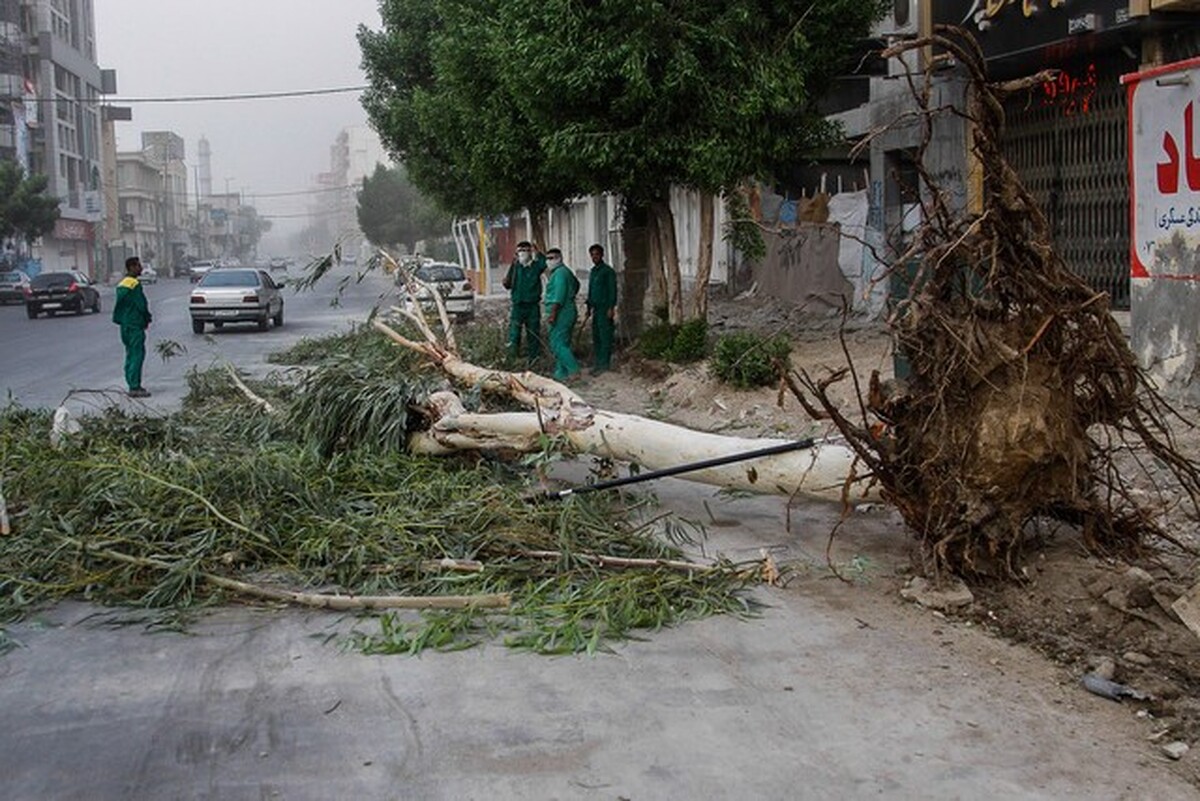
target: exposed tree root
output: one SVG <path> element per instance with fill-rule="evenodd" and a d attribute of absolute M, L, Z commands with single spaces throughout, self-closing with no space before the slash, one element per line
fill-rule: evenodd
<path fill-rule="evenodd" d="M 956 29 L 941 28 L 930 38 L 898 44 L 884 53 L 889 58 L 921 47 L 952 56 L 966 72 L 971 88 L 965 116 L 973 123 L 973 148 L 983 176 L 983 209 L 968 217 L 951 210 L 947 193 L 923 167 L 935 115 L 949 113 L 930 104 L 933 70 L 942 57 L 934 56 L 921 81 L 912 80 L 925 138 L 917 158 L 924 220 L 909 251 L 894 264 L 895 271 L 919 261 L 909 298 L 898 306 L 889 322 L 897 348 L 912 368 L 908 379 L 885 383 L 873 374 L 860 420 L 849 419 L 830 399 L 826 389 L 840 374 L 818 380 L 803 371 L 789 378 L 791 389 L 815 414 L 832 420 L 921 541 L 931 569 L 961 574 L 1019 576 L 1030 523 L 1042 517 L 1077 525 L 1088 548 L 1098 553 L 1136 553 L 1155 537 L 1169 537 L 1139 505 L 1115 457 L 1128 441 L 1137 442 L 1172 472 L 1195 507 L 1200 496 L 1200 471 L 1176 449 L 1167 422 L 1176 412 L 1153 390 L 1110 312 L 1110 300 L 1072 273 L 1054 248 L 1047 220 L 1002 153 L 1003 96 L 1046 79 L 1046 74 L 1003 85 L 987 83 L 982 55 L 972 37 Z"/>

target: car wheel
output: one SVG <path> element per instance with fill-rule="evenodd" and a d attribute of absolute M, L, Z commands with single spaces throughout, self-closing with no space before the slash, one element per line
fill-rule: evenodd
<path fill-rule="evenodd" d="M 266 316 L 259 318 L 257 323 L 259 331 L 264 331 L 268 330 L 270 318 Z"/>
<path fill-rule="evenodd" d="M 92 312 L 97 314 L 101 312 L 101 302 L 98 294 L 92 306 Z"/>
<path fill-rule="evenodd" d="M 74 310 L 74 314 L 78 315 L 82 315 L 85 310 L 84 302 L 81 296 L 79 300 L 78 300 Z"/>
<path fill-rule="evenodd" d="M 38 311 L 33 306 L 27 305 L 26 307 L 28 319 L 36 319 L 38 315 Z"/>
<path fill-rule="evenodd" d="M 282 303 L 278 312 L 273 318 L 273 322 L 275 327 L 279 327 L 283 326 L 284 322 L 284 311 Z"/>
<path fill-rule="evenodd" d="M 203 321 L 192 319 L 192 329 L 194 334 L 203 334 L 204 332 L 205 323 Z"/>

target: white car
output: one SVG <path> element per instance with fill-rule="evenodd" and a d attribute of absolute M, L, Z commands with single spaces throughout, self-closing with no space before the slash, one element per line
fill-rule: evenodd
<path fill-rule="evenodd" d="M 201 260 L 193 262 L 189 270 L 189 277 L 192 283 L 198 282 L 212 270 L 219 266 L 217 261 L 209 260 Z"/>
<path fill-rule="evenodd" d="M 436 305 L 431 294 L 431 287 L 435 289 L 441 296 L 448 313 L 461 320 L 469 320 L 474 317 L 475 291 L 463 268 L 458 264 L 442 262 L 431 262 L 418 267 L 412 274 L 421 285 L 417 291 L 416 298 L 426 312 L 436 312 Z M 401 275 L 399 282 L 403 288 L 404 280 Z"/>
<path fill-rule="evenodd" d="M 141 282 L 149 284 L 156 284 L 158 281 L 158 274 L 154 267 L 150 266 L 144 266 L 140 278 Z"/>
<path fill-rule="evenodd" d="M 277 328 L 284 323 L 284 301 L 279 287 L 266 270 L 251 268 L 222 268 L 209 271 L 192 291 L 188 301 L 193 333 L 203 334 L 207 323 L 220 330 L 226 323 L 255 322 L 259 329 L 265 331 L 272 321 Z"/>

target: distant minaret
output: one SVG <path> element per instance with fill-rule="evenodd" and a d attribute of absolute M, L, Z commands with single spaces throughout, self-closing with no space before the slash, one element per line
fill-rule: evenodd
<path fill-rule="evenodd" d="M 197 150 L 198 154 L 199 190 L 202 197 L 206 199 L 210 198 L 212 194 L 211 161 L 211 149 L 208 139 L 202 136 L 198 142 Z"/>

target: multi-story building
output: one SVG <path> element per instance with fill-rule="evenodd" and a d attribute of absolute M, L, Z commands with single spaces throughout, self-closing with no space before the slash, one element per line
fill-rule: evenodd
<path fill-rule="evenodd" d="M 116 171 L 119 235 L 125 253 L 142 257 L 143 262 L 152 262 L 168 273 L 182 259 L 191 240 L 189 223 L 187 170 L 184 164 L 184 143 L 181 137 L 171 132 L 147 132 L 142 135 L 142 150 L 118 153 L 116 157 Z"/>
<path fill-rule="evenodd" d="M 326 233 L 330 241 L 326 243 L 309 243 L 318 250 L 324 250 L 339 241 L 345 252 L 357 253 L 364 240 L 357 224 L 357 190 L 363 179 L 372 175 L 377 164 L 391 164 L 375 132 L 366 126 L 350 126 L 341 130 L 330 149 L 330 169 L 318 175 L 316 200 L 310 213 L 320 223 L 312 229 Z"/>
<path fill-rule="evenodd" d="M 26 122 L 29 132 L 29 171 L 49 176 L 49 191 L 60 198 L 60 218 L 53 232 L 42 239 L 41 256 L 45 269 L 77 269 L 95 275 L 97 242 L 103 216 L 103 195 L 101 189 L 100 115 L 101 71 L 96 60 L 95 26 L 92 0 L 21 0 L 19 14 L 24 43 L 24 78 L 32 88 L 37 122 L 30 124 L 29 101 L 25 102 Z"/>

